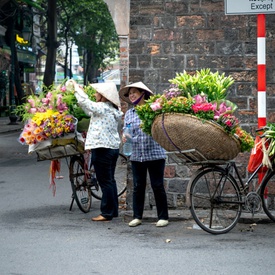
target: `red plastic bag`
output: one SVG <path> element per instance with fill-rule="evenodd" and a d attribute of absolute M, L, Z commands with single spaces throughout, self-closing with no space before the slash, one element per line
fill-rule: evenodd
<path fill-rule="evenodd" d="M 263 146 L 261 138 L 258 136 L 256 136 L 254 144 L 254 148 L 252 148 L 249 160 L 247 169 L 249 173 L 253 173 L 262 162 L 263 157 L 263 153 L 262 146 Z M 260 169 L 267 169 L 264 167 Z M 262 170 L 260 171 L 263 172 Z"/>

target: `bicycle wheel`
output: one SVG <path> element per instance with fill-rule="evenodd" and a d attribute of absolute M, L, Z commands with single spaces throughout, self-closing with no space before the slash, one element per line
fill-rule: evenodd
<path fill-rule="evenodd" d="M 194 219 L 199 226 L 208 233 L 217 234 L 227 233 L 236 225 L 241 214 L 242 207 L 241 206 L 242 203 L 238 185 L 231 175 L 226 175 L 225 170 L 219 167 L 211 167 L 203 170 L 196 175 L 192 181 L 190 189 L 190 210 Z"/>
<path fill-rule="evenodd" d="M 273 221 L 275 222 L 275 173 L 273 172 L 271 172 L 264 180 L 264 181 L 261 188 L 261 197 L 264 211 L 269 218 Z"/>
<path fill-rule="evenodd" d="M 127 186 L 127 157 L 121 154 L 119 154 L 119 156 L 117 160 L 115 174 L 115 178 L 117 187 L 117 191 L 118 197 L 122 195 L 126 190 Z M 92 165 L 90 169 L 91 179 L 92 184 L 91 187 L 91 192 L 94 197 L 100 200 L 102 199 L 102 192 L 100 187 L 96 179 L 95 173 L 93 165 Z"/>
<path fill-rule="evenodd" d="M 70 178 L 73 195 L 73 197 L 75 200 L 79 208 L 82 212 L 87 213 L 90 211 L 91 203 L 91 192 L 90 188 L 87 187 L 87 183 L 84 171 L 84 160 L 82 156 L 73 156 L 70 161 Z"/>

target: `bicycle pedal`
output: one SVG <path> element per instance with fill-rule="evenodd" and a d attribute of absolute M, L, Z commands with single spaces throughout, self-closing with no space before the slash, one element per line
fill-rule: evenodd
<path fill-rule="evenodd" d="M 89 198 L 81 198 L 81 203 L 83 204 L 87 204 L 89 200 L 87 199 Z"/>

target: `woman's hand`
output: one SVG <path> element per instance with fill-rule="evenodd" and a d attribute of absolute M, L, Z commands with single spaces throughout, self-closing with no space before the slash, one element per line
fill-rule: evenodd
<path fill-rule="evenodd" d="M 125 143 L 127 139 L 125 135 L 123 133 L 121 138 L 123 143 Z"/>
<path fill-rule="evenodd" d="M 65 85 L 67 85 L 65 86 L 72 90 L 73 93 L 79 91 L 83 91 L 83 87 L 78 84 L 75 80 L 71 79 L 69 79 L 66 83 Z"/>
<path fill-rule="evenodd" d="M 75 90 L 76 83 L 73 79 L 69 79 L 68 82 L 67 80 L 65 84 L 66 88 L 67 88 L 73 92 L 74 94 Z"/>

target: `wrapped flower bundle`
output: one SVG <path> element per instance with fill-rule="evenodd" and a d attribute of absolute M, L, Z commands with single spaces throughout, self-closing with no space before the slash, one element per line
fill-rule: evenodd
<path fill-rule="evenodd" d="M 69 133 L 74 133 L 76 129 L 77 123 L 80 120 L 87 117 L 81 108 L 77 105 L 77 101 L 74 94 L 73 86 L 64 84 L 62 84 L 56 87 L 52 86 L 47 92 L 46 94 L 41 93 L 39 96 L 33 95 L 28 96 L 25 103 L 17 107 L 16 113 L 23 118 L 21 119 L 26 123 L 19 138 L 19 142 L 23 144 L 30 145 L 52 138 L 60 138 Z M 94 96 L 95 90 L 90 86 L 85 86 L 84 90 L 92 101 L 96 101 Z"/>

